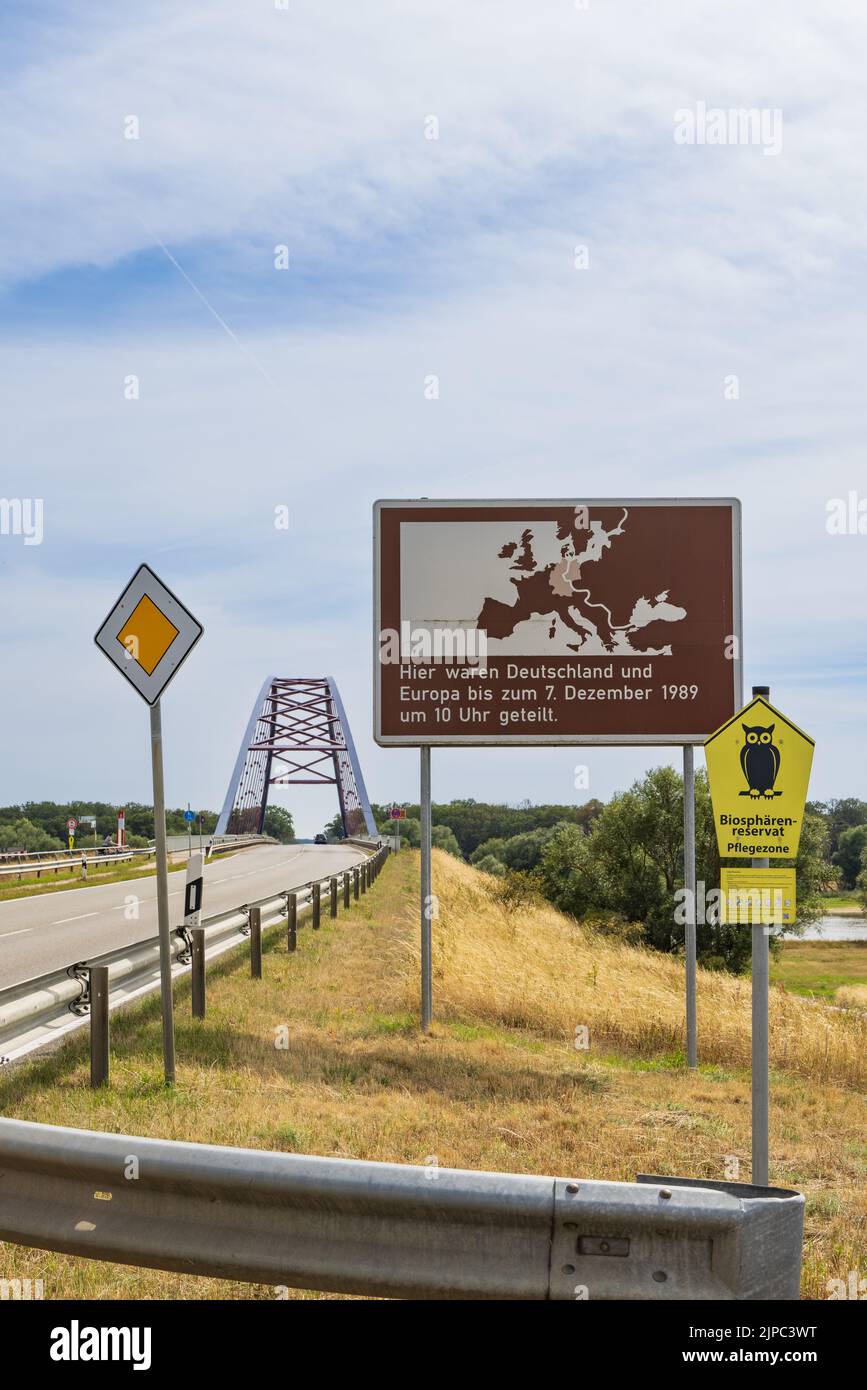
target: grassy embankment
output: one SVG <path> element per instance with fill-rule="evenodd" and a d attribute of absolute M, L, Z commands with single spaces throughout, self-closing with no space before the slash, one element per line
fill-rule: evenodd
<path fill-rule="evenodd" d="M 698 996 L 701 1068 L 692 1074 L 683 1065 L 683 972 L 674 959 L 596 939 L 546 905 L 506 910 L 488 879 L 446 855 L 435 852 L 434 879 L 441 915 L 434 924 L 435 1032 L 420 1037 L 416 1019 L 418 962 L 417 855 L 408 852 L 390 861 L 371 892 L 315 935 L 305 926 L 296 956 L 287 956 L 281 932 L 269 934 L 263 981 L 250 981 L 243 948 L 209 970 L 209 1013 L 203 1024 L 190 1020 L 188 984 L 177 986 L 178 1085 L 171 1095 L 161 1085 L 158 999 L 151 998 L 113 1020 L 111 1088 L 89 1091 L 86 1037 L 73 1037 L 52 1057 L 9 1070 L 0 1078 L 0 1113 L 52 1123 L 271 1149 L 420 1163 L 435 1155 L 440 1165 L 629 1180 L 639 1171 L 722 1178 L 731 1155 L 749 1179 L 749 982 L 701 971 Z M 772 990 L 771 1181 L 803 1190 L 807 1197 L 804 1295 L 824 1299 L 828 1279 L 867 1269 L 867 1145 L 864 1125 L 867 1016 Z M 0 1277 L 43 1278 L 46 1297 L 272 1298 L 270 1289 L 116 1266 L 0 1245 Z M 575 1050 L 575 1029 L 589 1028 L 590 1051 Z M 275 1029 L 289 1027 L 289 1050 L 275 1048 Z"/>

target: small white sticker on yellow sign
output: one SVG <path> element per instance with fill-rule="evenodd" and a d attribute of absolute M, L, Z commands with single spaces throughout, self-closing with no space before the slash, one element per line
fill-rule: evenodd
<path fill-rule="evenodd" d="M 138 569 L 95 636 L 96 643 L 149 704 L 154 704 L 202 634 L 202 626 L 151 569 L 143 564 Z"/>
<path fill-rule="evenodd" d="M 720 924 L 739 925 L 763 924 L 781 926 L 792 924 L 796 917 L 796 872 L 794 868 L 765 868 L 749 866 L 740 868 L 721 867 Z"/>

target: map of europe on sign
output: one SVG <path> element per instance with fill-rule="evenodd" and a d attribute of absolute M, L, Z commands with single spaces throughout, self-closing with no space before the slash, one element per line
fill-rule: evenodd
<path fill-rule="evenodd" d="M 376 504 L 375 735 L 381 743 L 560 743 L 564 742 L 669 743 L 701 741 L 740 704 L 740 508 L 730 499 L 625 499 L 545 502 L 384 502 Z M 437 635 L 448 634 L 437 650 Z"/>

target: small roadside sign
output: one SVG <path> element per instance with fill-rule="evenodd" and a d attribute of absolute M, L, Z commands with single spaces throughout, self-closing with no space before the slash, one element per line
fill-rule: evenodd
<path fill-rule="evenodd" d="M 185 890 L 184 913 L 184 927 L 198 927 L 200 920 L 202 899 L 203 881 L 202 854 L 196 853 L 190 856 L 187 864 Z"/>
<path fill-rule="evenodd" d="M 95 635 L 95 643 L 149 705 L 159 945 L 164 1074 L 168 1086 L 176 1082 L 167 848 L 166 838 L 161 695 L 203 632 L 202 626 L 147 564 L 140 565 Z M 124 839 L 123 811 L 118 812 L 118 842 L 122 847 Z"/>
<path fill-rule="evenodd" d="M 195 819 L 195 813 L 191 809 L 187 809 L 184 813 L 184 820 L 188 823 L 192 823 Z"/>
<path fill-rule="evenodd" d="M 73 817 L 69 817 L 66 823 L 67 829 L 71 835 L 77 829 L 78 821 Z"/>
<path fill-rule="evenodd" d="M 406 818 L 406 808 L 401 806 L 392 806 L 390 809 L 389 816 L 392 821 L 404 819 Z"/>
<path fill-rule="evenodd" d="M 189 611 L 146 564 L 141 564 L 95 635 L 95 643 L 129 681 L 148 704 L 154 705 L 192 648 L 202 635 L 203 628 Z"/>
<path fill-rule="evenodd" d="M 709 737 L 704 746 L 720 858 L 743 858 L 794 859 L 798 852 L 815 741 L 759 695 Z"/>
<path fill-rule="evenodd" d="M 785 927 L 796 920 L 796 871 L 794 867 L 765 868 L 748 866 L 734 868 L 722 866 L 721 874 L 720 922 L 724 925 L 752 925 L 757 924 Z"/>

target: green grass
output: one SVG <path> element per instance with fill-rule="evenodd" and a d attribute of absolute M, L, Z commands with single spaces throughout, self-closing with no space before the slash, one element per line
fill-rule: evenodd
<path fill-rule="evenodd" d="M 430 1036 L 418 1028 L 417 855 L 391 859 L 370 893 L 314 934 L 306 922 L 290 955 L 282 925 L 265 934 L 263 979 L 250 979 L 248 942 L 210 964 L 207 974 L 207 1019 L 191 1018 L 189 977 L 174 982 L 178 1083 L 169 1091 L 162 1081 L 159 996 L 152 995 L 112 1015 L 111 1084 L 95 1092 L 89 1088 L 87 1029 L 69 1036 L 55 1052 L 0 1070 L 0 1114 L 47 1123 L 261 1149 L 424 1165 L 434 1154 L 440 1166 L 630 1181 L 639 1171 L 721 1179 L 734 1155 L 749 1178 L 750 1087 L 749 1070 L 710 1033 L 713 1018 L 699 1010 L 699 1071 L 689 1071 L 679 1045 L 664 1046 L 653 1057 L 628 1044 L 600 1044 L 591 1027 L 591 1052 L 576 1051 L 571 1033 L 540 1011 L 536 1024 L 510 1022 L 515 1008 L 492 1009 L 489 977 L 479 972 L 474 994 L 457 992 L 468 980 L 463 960 L 449 965 L 444 924 L 461 919 L 471 947 L 495 928 L 482 895 L 465 901 L 437 857 L 434 882 L 442 904 L 435 937 L 435 1021 Z M 771 1181 L 798 1186 L 808 1198 L 803 1294 L 826 1299 L 828 1278 L 867 1268 L 867 1153 L 863 1088 L 775 1068 L 771 1086 Z M 0 1278 L 42 1278 L 49 1299 L 274 1299 L 270 1287 L 93 1261 L 0 1243 Z M 526 943 L 500 935 L 495 956 L 498 971 L 512 973 L 526 995 Z M 653 988 L 655 958 L 636 951 L 624 964 L 621 991 Z M 848 943 L 796 943 L 785 946 L 783 960 L 830 946 L 850 950 Z M 828 1013 L 828 1033 L 849 1027 L 843 1015 Z M 292 1299 L 321 1299 L 322 1294 L 292 1291 Z M 821 1012 L 793 1000 L 795 1011 Z M 701 975 L 706 990 L 718 981 Z M 707 1061 L 712 1044 L 722 1055 Z"/>
<path fill-rule="evenodd" d="M 833 999 L 836 989 L 843 985 L 867 984 L 867 941 L 790 941 L 783 944 L 781 957 L 771 960 L 770 975 L 772 983 L 784 985 L 787 989 L 795 993 Z"/>
<path fill-rule="evenodd" d="M 131 882 L 155 876 L 155 865 L 145 869 L 137 869 L 127 861 L 122 867 L 107 871 L 100 871 L 89 864 L 88 878 L 57 878 L 53 880 L 36 879 L 34 875 L 25 876 L 20 879 L 0 879 L 0 902 L 70 890 L 121 882 Z M 186 868 L 186 862 L 169 863 L 169 873 Z"/>
<path fill-rule="evenodd" d="M 847 892 L 823 895 L 821 901 L 823 908 L 829 912 L 843 912 L 847 914 L 856 911 L 864 916 L 864 910 L 859 893 L 855 889 Z"/>

